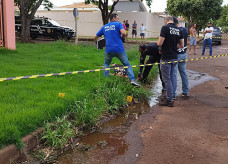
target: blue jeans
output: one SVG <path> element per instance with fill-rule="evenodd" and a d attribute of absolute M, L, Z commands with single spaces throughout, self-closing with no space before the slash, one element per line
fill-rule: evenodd
<path fill-rule="evenodd" d="M 166 62 L 165 64 L 161 64 L 161 71 L 163 80 L 165 84 L 166 90 L 166 97 L 169 101 L 173 101 L 173 94 L 174 78 L 174 68 L 178 64 L 173 62 L 177 60 L 178 59 L 172 59 L 168 60 L 161 60 L 161 62 Z M 170 61 L 173 63 L 166 63 Z"/>
<path fill-rule="evenodd" d="M 208 38 L 209 39 L 204 39 L 203 43 L 203 47 L 202 54 L 204 55 L 207 42 L 209 45 L 210 49 L 209 53 L 211 57 L 212 53 L 212 39 Z"/>
<path fill-rule="evenodd" d="M 104 53 L 105 57 L 104 64 L 104 69 L 107 68 L 109 68 L 111 62 L 113 57 L 117 57 L 121 62 L 124 66 L 131 66 L 128 60 L 126 52 L 124 51 L 125 52 L 117 53 L 106 53 L 106 52 Z M 125 70 L 127 70 L 127 74 L 130 80 L 130 81 L 134 81 L 137 79 L 135 79 L 132 67 L 130 67 Z M 104 71 L 104 76 L 109 77 L 109 71 Z"/>
<path fill-rule="evenodd" d="M 186 63 L 185 59 L 186 61 L 187 56 L 185 52 L 184 54 L 178 54 L 178 61 L 183 60 L 185 61 L 182 62 L 177 62 L 179 63 L 175 66 L 174 71 L 174 87 L 173 94 L 174 98 L 176 96 L 177 82 L 177 70 L 178 68 L 181 77 L 182 83 L 182 92 L 188 95 L 189 91 L 188 84 L 189 86 L 188 79 L 188 78 L 186 70 Z"/>

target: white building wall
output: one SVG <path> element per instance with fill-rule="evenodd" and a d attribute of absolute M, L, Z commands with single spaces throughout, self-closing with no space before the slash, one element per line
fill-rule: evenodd
<path fill-rule="evenodd" d="M 138 33 L 137 37 L 140 37 L 140 30 L 139 30 L 142 23 L 145 25 L 147 29 L 146 34 L 146 38 L 157 37 L 159 36 L 160 30 L 161 28 L 164 24 L 164 18 L 158 16 L 151 13 L 145 12 L 118 12 L 119 17 L 121 22 L 124 20 L 128 19 L 129 24 L 131 29 L 132 24 L 133 24 L 134 20 L 137 22 L 138 26 Z M 103 25 L 103 24 L 100 11 L 84 12 L 80 12 L 79 10 L 78 31 L 78 36 L 81 37 L 86 36 L 90 37 L 94 37 L 96 33 Z M 64 26 L 67 26 L 72 28 L 75 29 L 75 23 L 72 10 L 66 11 L 54 11 L 56 10 L 49 11 L 39 10 L 41 11 L 37 11 L 36 16 L 44 16 L 55 20 L 59 23 Z M 131 30 L 129 32 L 129 37 L 131 37 Z"/>

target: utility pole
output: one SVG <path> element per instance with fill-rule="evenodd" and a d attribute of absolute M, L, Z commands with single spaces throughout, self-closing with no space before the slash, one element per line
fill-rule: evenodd
<path fill-rule="evenodd" d="M 73 13 L 75 20 L 75 43 L 77 46 L 78 42 L 78 23 L 77 22 L 79 18 L 78 16 L 78 12 L 77 8 L 75 8 L 73 9 Z"/>

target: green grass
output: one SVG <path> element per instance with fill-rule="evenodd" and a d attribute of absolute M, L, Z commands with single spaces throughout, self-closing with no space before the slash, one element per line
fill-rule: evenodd
<path fill-rule="evenodd" d="M 15 143 L 19 147 L 23 146 L 20 138 L 43 126 L 47 122 L 53 121 L 69 112 L 74 112 L 76 119 L 76 125 L 80 126 L 95 124 L 104 111 L 112 110 L 120 107 L 126 105 L 126 96 L 131 95 L 145 100 L 149 95 L 148 91 L 142 88 L 137 89 L 131 86 L 127 81 L 128 79 L 112 76 L 105 78 L 102 72 L 93 72 L 91 73 L 78 74 L 61 76 L 45 77 L 33 79 L 25 79 L 21 80 L 0 82 L 1 87 L 0 98 L 0 148 L 9 144 Z M 103 64 L 104 58 L 104 50 L 97 50 L 95 46 L 78 45 L 77 46 L 60 41 L 59 42 L 44 44 L 29 44 L 17 43 L 17 51 L 12 51 L 4 49 L 0 49 L 0 66 L 1 64 L 0 78 L 41 74 L 67 72 L 92 69 L 100 69 Z M 137 46 L 127 52 L 131 64 L 135 65 L 139 63 L 139 55 Z M 65 93 L 65 97 L 59 97 L 57 93 Z M 120 63 L 118 59 L 114 59 L 111 63 Z M 135 76 L 140 68 L 134 68 Z M 157 73 L 154 68 L 151 76 Z"/>

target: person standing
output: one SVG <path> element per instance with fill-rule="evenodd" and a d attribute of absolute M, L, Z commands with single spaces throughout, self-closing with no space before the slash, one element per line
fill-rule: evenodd
<path fill-rule="evenodd" d="M 139 45 L 139 52 L 141 53 L 140 58 L 140 65 L 141 65 L 145 64 L 146 55 L 147 56 L 149 56 L 149 58 L 146 62 L 146 64 L 148 64 L 160 63 L 161 53 L 162 52 L 158 50 L 159 46 L 158 48 L 157 43 L 151 43 L 146 45 L 144 44 Z M 154 65 L 150 66 L 144 66 L 146 67 L 140 66 L 140 70 L 138 76 L 139 80 L 144 83 L 148 80 L 147 79 L 149 73 L 153 66 Z M 159 73 L 162 84 L 163 89 L 165 92 L 165 83 L 163 82 L 160 68 L 160 64 L 158 64 Z M 144 72 L 143 70 L 144 67 Z"/>
<path fill-rule="evenodd" d="M 126 40 L 128 40 L 129 27 L 129 24 L 127 19 L 125 24 L 126 28 Z"/>
<path fill-rule="evenodd" d="M 133 39 L 134 34 L 136 39 L 137 34 L 137 24 L 135 20 L 134 23 L 132 25 L 132 39 Z"/>
<path fill-rule="evenodd" d="M 197 45 L 196 36 L 196 24 L 193 24 L 190 30 L 190 36 L 189 51 L 190 56 L 191 54 L 191 46 L 193 46 L 194 50 L 193 48 L 194 52 L 194 55 L 198 55 L 196 53 L 196 43 Z"/>
<path fill-rule="evenodd" d="M 127 70 L 127 74 L 129 78 L 132 85 L 139 87 L 141 85 L 137 83 L 135 78 L 134 75 L 133 70 L 128 60 L 127 55 L 123 46 L 121 36 L 124 37 L 126 36 L 126 32 L 123 27 L 123 26 L 119 21 L 119 17 L 116 13 L 112 13 L 110 17 L 110 22 L 102 27 L 96 34 L 95 38 L 94 36 L 94 41 L 97 42 L 98 38 L 104 35 L 106 43 L 105 54 L 104 52 L 105 57 L 104 64 L 104 69 L 109 68 L 111 62 L 113 57 L 117 57 L 121 62 L 124 66 L 130 66 L 125 70 Z M 109 71 L 104 71 L 104 76 L 109 77 Z"/>
<path fill-rule="evenodd" d="M 210 56 L 212 56 L 212 39 L 213 27 L 211 27 L 211 23 L 209 21 L 208 24 L 204 31 L 205 36 L 204 39 L 203 44 L 202 57 L 204 55 L 206 46 L 208 43 L 210 48 L 209 55 Z"/>
<path fill-rule="evenodd" d="M 177 83 L 177 70 L 179 71 L 182 83 L 182 92 L 181 97 L 185 99 L 187 99 L 189 96 L 189 86 L 187 73 L 186 68 L 186 63 L 187 55 L 186 53 L 187 49 L 188 33 L 186 28 L 182 27 L 181 28 L 178 21 L 175 17 L 174 20 L 174 22 L 176 26 L 180 29 L 183 35 L 184 41 L 184 48 L 180 48 L 177 50 L 178 56 L 177 54 L 178 59 L 177 57 L 178 62 L 174 69 L 174 78 L 173 95 L 174 99 L 176 95 Z"/>
<path fill-rule="evenodd" d="M 125 26 L 126 21 L 124 20 L 122 25 L 123 25 L 124 30 L 126 31 L 126 24 Z"/>
<path fill-rule="evenodd" d="M 141 30 L 140 35 L 142 40 L 145 40 L 145 32 L 146 28 L 142 22 L 142 24 L 140 28 L 140 32 Z"/>
<path fill-rule="evenodd" d="M 165 19 L 165 24 L 161 29 L 160 36 L 157 42 L 157 45 L 162 47 L 161 48 L 162 52 L 161 57 L 161 62 L 165 62 L 161 66 L 162 78 L 165 84 L 166 90 L 166 95 L 164 99 L 160 101 L 159 105 L 173 107 L 174 105 L 173 100 L 173 96 L 174 76 L 174 69 L 177 64 L 175 61 L 177 60 L 177 46 L 179 43 L 179 48 L 184 48 L 184 41 L 183 36 L 179 28 L 174 24 L 173 17 L 168 15 Z"/>

